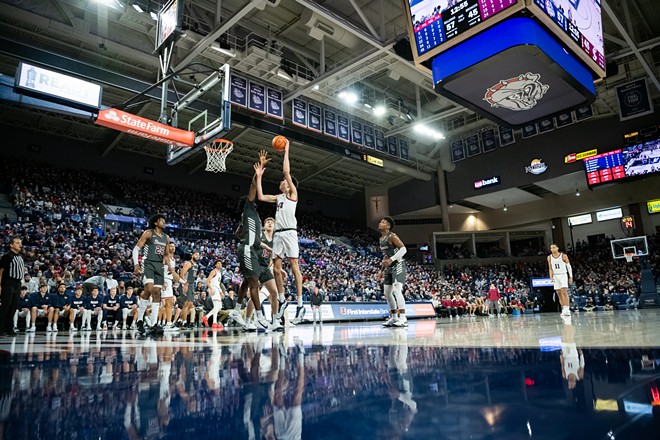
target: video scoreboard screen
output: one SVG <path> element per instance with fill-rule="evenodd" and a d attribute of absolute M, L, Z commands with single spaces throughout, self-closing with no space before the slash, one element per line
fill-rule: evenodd
<path fill-rule="evenodd" d="M 599 67 L 603 70 L 604 75 L 605 66 L 604 45 L 602 23 L 602 13 L 600 0 L 534 0 L 533 5 L 539 8 L 545 16 L 549 18 L 555 29 L 551 29 L 557 35 L 563 34 L 571 40 L 576 51 L 580 50 Z"/>
<path fill-rule="evenodd" d="M 510 9 L 518 3 L 522 7 L 523 0 L 404 0 L 407 6 L 406 11 L 409 22 L 410 35 L 415 47 L 415 57 L 418 62 L 428 59 L 440 52 L 439 48 L 445 43 L 473 29 L 482 28 L 492 25 L 492 17 L 505 10 Z M 485 21 L 489 23 L 483 26 L 478 26 Z"/>
<path fill-rule="evenodd" d="M 621 148 L 613 151 L 597 155 L 584 160 L 585 168 L 587 175 L 588 186 L 592 186 L 621 179 L 625 177 L 625 172 L 624 161 Z"/>

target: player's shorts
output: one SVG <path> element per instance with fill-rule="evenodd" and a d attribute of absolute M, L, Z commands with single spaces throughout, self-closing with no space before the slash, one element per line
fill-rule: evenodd
<path fill-rule="evenodd" d="M 568 275 L 566 274 L 554 274 L 553 277 L 554 284 L 554 288 L 555 290 L 559 290 L 563 288 L 568 288 Z"/>
<path fill-rule="evenodd" d="M 405 284 L 406 280 L 406 269 L 404 261 L 399 261 L 384 269 L 383 285 L 393 285 L 394 283 L 398 283 Z"/>
<path fill-rule="evenodd" d="M 299 252 L 298 235 L 296 230 L 290 230 L 288 231 L 275 232 L 273 240 L 273 257 L 288 258 L 299 258 Z"/>
<path fill-rule="evenodd" d="M 187 290 L 184 295 L 180 295 L 180 298 L 183 298 L 184 303 L 186 301 L 193 302 L 194 300 L 194 283 L 188 283 L 188 287 Z"/>
<path fill-rule="evenodd" d="M 158 262 L 147 260 L 143 260 L 143 284 L 152 284 L 156 287 L 161 287 L 164 283 L 164 266 L 162 262 Z"/>
<path fill-rule="evenodd" d="M 240 245 L 238 251 L 239 263 L 240 271 L 245 279 L 258 279 L 262 284 L 273 278 L 273 276 L 269 268 L 260 264 L 258 256 L 250 246 Z"/>
<path fill-rule="evenodd" d="M 166 279 L 161 292 L 161 299 L 165 299 L 174 297 L 174 293 L 172 284 L 172 280 L 168 279 Z"/>

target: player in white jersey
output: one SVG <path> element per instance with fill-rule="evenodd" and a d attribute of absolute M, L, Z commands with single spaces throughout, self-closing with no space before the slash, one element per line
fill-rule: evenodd
<path fill-rule="evenodd" d="M 175 269 L 175 258 L 174 260 L 175 247 L 174 243 L 168 243 L 168 252 L 164 260 L 164 284 L 161 296 L 164 302 L 163 313 L 166 324 L 164 328 L 166 332 L 176 331 L 176 327 L 172 326 L 172 318 L 174 302 L 174 291 L 173 284 L 180 281 L 179 276 Z"/>
<path fill-rule="evenodd" d="M 284 313 L 285 302 L 284 291 L 284 281 L 282 265 L 282 260 L 287 257 L 294 276 L 297 294 L 297 304 L 296 315 L 291 323 L 296 324 L 302 322 L 305 312 L 302 299 L 302 277 L 298 263 L 299 253 L 297 227 L 297 221 L 295 215 L 298 200 L 297 183 L 290 173 L 289 150 L 288 140 L 284 151 L 283 166 L 284 179 L 280 183 L 279 188 L 282 194 L 276 195 L 263 195 L 261 176 L 257 174 L 257 194 L 259 200 L 277 204 L 275 220 L 275 235 L 273 241 L 273 250 L 274 272 L 277 287 L 280 313 Z M 260 163 L 267 164 L 266 153 L 263 149 L 260 153 Z"/>
<path fill-rule="evenodd" d="M 573 283 L 572 267 L 566 254 L 560 253 L 557 245 L 553 243 L 551 246 L 551 254 L 547 258 L 550 278 L 554 280 L 554 288 L 558 295 L 562 309 L 561 316 L 566 317 L 570 317 L 568 289 L 569 284 Z"/>
<path fill-rule="evenodd" d="M 574 338 L 574 329 L 569 320 L 564 322 L 564 327 L 562 331 L 562 338 L 560 359 L 562 370 L 562 377 L 567 380 L 569 389 L 574 389 L 578 381 L 584 379 L 584 373 L 585 361 L 582 349 L 577 348 Z"/>
<path fill-rule="evenodd" d="M 222 264 L 219 260 L 215 264 L 215 268 L 211 271 L 207 279 L 207 283 L 212 302 L 213 302 L 213 309 L 202 318 L 203 324 L 207 327 L 209 326 L 208 322 L 208 318 L 212 316 L 213 318 L 213 323 L 212 328 L 217 329 L 222 329 L 223 327 L 218 321 L 217 317 L 218 313 L 222 308 L 222 300 L 224 297 L 224 287 L 221 282 L 222 273 L 221 275 Z"/>

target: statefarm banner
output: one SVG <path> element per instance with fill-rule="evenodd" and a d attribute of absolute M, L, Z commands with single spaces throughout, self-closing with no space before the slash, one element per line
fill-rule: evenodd
<path fill-rule="evenodd" d="M 194 140 L 195 136 L 194 132 L 183 130 L 113 108 L 110 108 L 99 111 L 95 124 L 145 138 L 151 140 L 181 147 L 189 147 L 194 145 Z"/>

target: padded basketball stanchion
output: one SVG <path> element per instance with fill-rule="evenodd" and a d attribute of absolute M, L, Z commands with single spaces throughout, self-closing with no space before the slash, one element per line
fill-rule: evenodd
<path fill-rule="evenodd" d="M 651 266 L 647 257 L 643 256 L 638 259 L 641 267 L 641 290 L 638 302 L 638 306 L 640 309 L 645 308 L 649 308 L 660 307 L 660 296 L 656 289 L 655 279 L 651 269 Z"/>
<path fill-rule="evenodd" d="M 204 147 L 207 157 L 207 165 L 205 169 L 206 171 L 215 172 L 226 172 L 226 164 L 225 162 L 227 155 L 233 151 L 233 142 L 223 139 L 215 139 L 211 146 L 206 146 Z"/>

